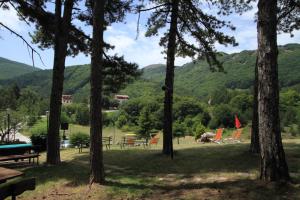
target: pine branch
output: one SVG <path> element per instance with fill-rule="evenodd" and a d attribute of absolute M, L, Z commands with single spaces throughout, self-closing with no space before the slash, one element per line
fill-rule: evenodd
<path fill-rule="evenodd" d="M 154 10 L 158 8 L 163 7 L 170 5 L 170 3 L 164 3 L 166 4 L 161 4 L 150 8 L 140 9 L 136 10 L 139 12 L 144 12 Z"/>
<path fill-rule="evenodd" d="M 292 1 L 291 1 L 293 4 L 293 6 L 287 11 L 278 16 L 278 21 L 280 21 L 285 18 L 292 12 L 297 8 L 300 8 L 300 3 Z"/>
<path fill-rule="evenodd" d="M 32 55 L 31 60 L 32 58 L 33 67 L 35 67 L 34 62 L 34 58 L 33 54 L 36 53 L 38 56 L 43 65 L 45 66 L 45 65 L 42 59 L 40 54 L 24 39 L 24 37 L 14 31 L 7 26 L 5 25 L 1 22 L 0 21 L 0 26 L 4 27 L 6 29 L 13 34 L 21 39 L 27 46 L 28 47 L 31 49 Z"/>

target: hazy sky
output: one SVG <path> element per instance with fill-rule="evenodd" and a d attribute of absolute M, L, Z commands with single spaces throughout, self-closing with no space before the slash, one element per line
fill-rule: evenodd
<path fill-rule="evenodd" d="M 109 54 L 114 54 L 123 55 L 127 61 L 136 62 L 141 67 L 158 63 L 165 63 L 165 55 L 161 54 L 162 48 L 158 45 L 159 41 L 159 37 L 154 37 L 148 38 L 144 37 L 145 27 L 144 25 L 148 16 L 147 14 L 142 14 L 141 19 L 140 34 L 137 40 L 136 36 L 137 20 L 138 16 L 134 14 L 129 14 L 126 19 L 126 23 L 115 24 L 109 27 L 105 33 L 105 41 L 115 46 L 115 49 Z M 251 50 L 256 49 L 257 45 L 256 38 L 256 25 L 254 22 L 254 15 L 256 12 L 256 5 L 254 9 L 241 15 L 233 15 L 227 18 L 236 26 L 236 31 L 232 32 L 227 30 L 224 30 L 227 34 L 235 36 L 235 37 L 240 46 L 235 47 L 229 46 L 226 47 L 216 44 L 217 49 L 228 53 L 239 52 L 243 50 Z M 2 28 L 0 31 L 0 57 L 6 58 L 31 65 L 31 57 L 28 52 L 26 45 L 21 40 Z M 34 31 L 34 25 L 29 26 L 19 20 L 15 12 L 12 8 L 10 11 L 0 11 L 0 21 L 20 34 L 28 41 L 31 41 L 28 33 Z M 45 65 L 44 67 L 35 55 L 36 66 L 43 68 L 52 68 L 53 60 L 53 49 L 41 50 L 35 45 L 33 45 L 41 55 Z M 278 36 L 278 44 L 283 45 L 289 43 L 300 43 L 300 31 L 297 31 L 291 39 L 289 34 L 282 34 Z M 85 64 L 90 63 L 90 57 L 80 54 L 75 57 L 67 57 L 66 66 L 73 65 Z M 176 65 L 182 65 L 190 61 L 190 59 L 177 57 L 176 60 Z M 86 26 L 85 31 L 91 33 L 91 28 Z"/>

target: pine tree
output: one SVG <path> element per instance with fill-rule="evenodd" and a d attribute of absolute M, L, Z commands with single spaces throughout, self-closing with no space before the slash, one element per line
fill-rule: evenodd
<path fill-rule="evenodd" d="M 289 180 L 290 179 L 281 137 L 280 129 L 279 108 L 279 100 L 278 65 L 277 60 L 278 56 L 277 39 L 277 0 L 259 0 L 258 7 L 258 21 L 257 25 L 258 37 L 258 58 L 257 62 L 258 74 L 258 94 L 259 134 L 261 162 L 260 178 L 267 181 Z"/>
<path fill-rule="evenodd" d="M 294 30 L 298 30 L 300 27 L 300 3 L 294 0 L 278 0 L 277 8 L 277 32 L 280 33 L 282 32 L 286 33 L 290 33 L 291 37 L 293 37 L 293 32 Z M 258 96 L 258 74 L 257 63 L 256 61 L 255 71 L 254 90 L 253 113 L 252 126 L 251 133 L 251 137 L 250 152 L 253 153 L 258 153 L 260 152 L 259 145 L 258 112 L 258 104 L 257 100 Z"/>
<path fill-rule="evenodd" d="M 204 3 L 194 0 L 174 0 L 170 1 L 164 0 L 151 0 L 150 2 L 155 5 L 151 8 L 145 8 L 141 5 L 140 12 L 154 10 L 149 19 L 147 25 L 148 29 L 146 35 L 147 36 L 159 35 L 159 29 L 165 28 L 169 23 L 170 26 L 160 41 L 160 45 L 166 49 L 167 56 L 167 60 L 165 84 L 163 88 L 165 92 L 164 109 L 163 150 L 163 154 L 170 155 L 173 157 L 172 130 L 172 113 L 174 81 L 175 56 L 188 56 L 197 59 L 201 59 L 205 58 L 209 64 L 212 70 L 222 70 L 222 65 L 217 59 L 217 54 L 214 45 L 216 42 L 223 45 L 237 45 L 233 37 L 228 36 L 222 33 L 221 28 L 228 28 L 234 31 L 234 27 L 230 23 L 220 19 L 213 15 L 205 13 L 202 9 L 206 6 L 211 6 L 220 10 L 217 15 L 230 15 L 234 9 L 237 12 L 242 12 L 252 7 L 243 1 L 223 1 L 211 0 Z M 193 42 L 186 40 L 186 36 L 190 36 Z"/>
<path fill-rule="evenodd" d="M 104 184 L 105 180 L 104 167 L 103 160 L 102 137 L 102 130 L 103 126 L 102 121 L 102 106 L 103 84 L 103 73 L 105 70 L 103 57 L 105 49 L 105 44 L 103 39 L 103 35 L 107 25 L 115 22 L 123 20 L 124 14 L 130 9 L 128 2 L 124 1 L 113 1 L 99 0 L 95 0 L 90 2 L 89 6 L 92 11 L 93 36 L 91 50 L 91 82 L 90 114 L 91 118 L 90 129 L 90 155 L 91 171 L 90 182 L 95 183 Z M 105 7 L 109 8 L 109 12 L 107 16 L 105 14 Z M 117 66 L 121 63 L 117 61 L 123 61 L 122 59 L 118 60 L 116 58 Z M 89 18 L 88 14 L 86 17 Z"/>
<path fill-rule="evenodd" d="M 63 89 L 64 74 L 65 64 L 65 60 L 67 55 L 67 51 L 68 39 L 72 17 L 72 13 L 74 4 L 74 0 L 67 0 L 64 2 L 63 17 L 61 17 L 62 13 L 62 0 L 55 0 L 55 27 L 56 29 L 54 39 L 54 61 L 53 66 L 52 85 L 50 103 L 50 108 L 49 125 L 47 137 L 47 164 L 60 164 L 60 138 L 59 134 L 60 126 L 61 101 Z"/>

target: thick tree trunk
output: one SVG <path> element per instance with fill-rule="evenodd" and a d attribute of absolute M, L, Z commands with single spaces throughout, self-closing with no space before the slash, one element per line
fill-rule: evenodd
<path fill-rule="evenodd" d="M 173 157 L 173 152 L 172 119 L 172 114 L 173 96 L 174 74 L 174 67 L 176 48 L 176 33 L 177 29 L 178 9 L 178 0 L 173 0 L 172 5 L 171 23 L 170 26 L 168 43 L 167 56 L 166 76 L 165 81 L 165 89 L 164 112 L 164 117 L 163 140 L 163 154 L 167 155 L 171 155 L 172 159 Z"/>
<path fill-rule="evenodd" d="M 278 68 L 277 59 L 278 55 L 277 40 L 277 0 L 259 0 L 258 7 L 258 23 L 257 27 L 258 31 L 258 102 L 259 124 L 259 136 L 261 155 L 261 171 L 260 178 L 263 180 L 268 181 L 289 180 L 289 175 L 287 163 L 286 163 L 284 150 L 282 144 L 280 129 L 279 108 L 279 98 L 278 75 Z"/>
<path fill-rule="evenodd" d="M 71 23 L 72 10 L 74 4 L 74 0 L 66 0 L 64 6 L 64 13 L 63 18 L 61 18 L 62 0 L 55 0 L 55 21 L 57 29 L 55 33 L 54 56 L 54 60 L 52 80 L 52 85 L 50 101 L 50 108 L 49 125 L 47 137 L 47 163 L 56 165 L 56 164 L 60 163 L 60 137 L 59 135 L 60 125 L 61 101 L 63 89 L 64 73 L 65 65 L 65 61 L 67 53 L 67 45 L 69 28 Z"/>
<path fill-rule="evenodd" d="M 91 178 L 90 176 L 91 183 L 98 183 L 102 184 L 105 180 L 104 171 L 103 159 L 102 138 L 102 89 L 103 81 L 102 77 L 103 61 L 103 51 L 104 43 L 103 39 L 104 25 L 104 5 L 106 2 L 106 0 L 100 0 L 94 1 L 93 10 L 93 37 L 92 44 L 91 67 L 91 87 L 90 110 L 91 119 L 90 138 L 90 154 L 91 174 Z"/>
<path fill-rule="evenodd" d="M 258 76 L 257 59 L 259 58 L 256 58 L 255 71 L 254 89 L 253 100 L 253 111 L 252 122 L 251 137 L 250 152 L 254 154 L 256 154 L 260 152 L 259 143 L 259 134 L 258 115 Z"/>

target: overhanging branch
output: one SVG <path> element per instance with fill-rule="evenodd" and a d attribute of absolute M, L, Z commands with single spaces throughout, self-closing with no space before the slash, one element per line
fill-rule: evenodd
<path fill-rule="evenodd" d="M 0 26 L 4 27 L 6 29 L 13 34 L 21 39 L 27 46 L 27 47 L 31 49 L 32 57 L 31 57 L 33 65 L 33 67 L 35 67 L 34 63 L 34 59 L 33 55 L 35 52 L 38 56 L 43 65 L 45 66 L 45 65 L 42 59 L 40 54 L 24 39 L 24 37 L 17 33 L 13 30 L 9 28 L 9 27 L 5 25 L 1 22 L 0 21 Z"/>

